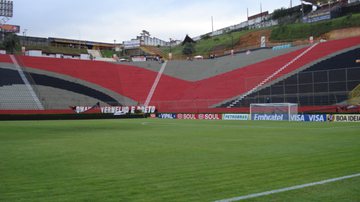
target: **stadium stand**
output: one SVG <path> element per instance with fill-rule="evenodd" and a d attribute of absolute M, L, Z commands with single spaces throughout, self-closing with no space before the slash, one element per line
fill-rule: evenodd
<path fill-rule="evenodd" d="M 169 76 L 175 77 L 181 79 L 189 81 L 198 81 L 229 72 L 269 59 L 303 48 L 305 46 L 300 46 L 292 48 L 285 50 L 272 51 L 271 49 L 260 49 L 252 51 L 249 55 L 246 51 L 240 53 L 233 56 L 227 56 L 221 57 L 211 60 L 178 61 L 173 61 L 169 62 L 168 67 L 164 73 Z"/>
<path fill-rule="evenodd" d="M 4 86 L 16 84 L 23 84 L 23 82 L 21 78 L 17 72 L 13 70 L 9 69 L 0 68 L 0 76 L 1 74 L 0 85 L 1 87 Z"/>
<path fill-rule="evenodd" d="M 271 84 L 260 90 L 251 94 L 242 102 L 236 105 L 236 107 L 247 106 L 251 103 L 263 103 L 268 98 L 270 98 L 271 102 L 286 102 L 297 103 L 303 106 L 316 106 L 340 104 L 347 101 L 348 97 L 348 92 L 352 91 L 360 82 L 360 65 L 356 64 L 356 59 L 360 50 L 359 48 L 356 48 L 327 59 L 313 65 L 306 69 L 273 84 Z M 230 106 L 230 102 L 223 105 L 222 107 Z"/>
<path fill-rule="evenodd" d="M 36 89 L 36 93 L 39 99 L 46 109 L 65 109 L 72 105 L 85 106 L 92 105 L 97 102 L 101 102 L 102 106 L 113 105 L 119 106 L 120 105 L 133 105 L 137 102 L 131 100 L 116 93 L 91 83 L 83 81 L 77 78 L 72 77 L 68 77 L 64 75 L 58 74 L 52 72 L 29 68 L 23 68 L 26 72 L 26 76 L 31 82 L 33 88 Z M 14 92 L 14 95 L 21 94 L 21 96 L 10 96 L 7 94 L 2 94 L 1 99 L 2 106 L 0 109 L 37 109 L 31 105 L 24 103 L 24 95 L 29 94 L 23 92 L 26 88 L 24 83 L 20 77 L 19 73 L 15 69 L 14 65 L 8 63 L 0 63 L 1 75 L 0 80 L 3 85 L 22 84 L 22 86 L 17 86 L 17 89 L 13 88 Z M 20 57 L 16 57 L 21 65 L 24 65 Z M 19 105 L 9 105 L 4 103 L 19 103 Z M 5 88 L 3 86 L 1 93 L 5 93 Z M 6 92 L 11 90 L 8 86 Z M 19 90 L 20 87 L 24 87 L 22 91 Z M 6 57 L 3 57 L 4 62 L 6 62 Z M 11 62 L 8 59 L 7 62 Z"/>
<path fill-rule="evenodd" d="M 0 54 L 0 64 L 2 64 L 9 65 L 7 64 L 12 63 L 12 61 L 10 57 L 10 55 L 4 54 Z"/>
<path fill-rule="evenodd" d="M 270 49 L 261 49 L 253 51 L 249 54 L 241 53 L 234 56 L 227 56 L 215 59 L 188 61 L 169 61 L 149 103 L 158 107 L 160 112 L 172 112 L 177 111 L 196 112 L 202 109 L 208 109 L 216 107 L 223 107 L 255 88 L 256 92 L 265 89 L 269 85 L 273 85 L 274 91 L 281 95 L 281 81 L 291 77 L 300 72 L 300 79 L 304 86 L 304 92 L 308 91 L 305 83 L 308 77 L 302 78 L 307 69 L 328 59 L 344 53 L 359 46 L 360 42 L 360 36 L 346 39 L 330 41 L 318 44 L 311 49 L 307 46 L 293 47 L 274 51 Z M 37 85 L 43 87 L 41 99 L 53 102 L 46 99 L 46 92 L 54 88 L 59 89 L 60 95 L 69 92 L 97 100 L 109 104 L 114 103 L 128 105 L 136 103 L 144 104 L 154 83 L 162 64 L 154 61 L 135 63 L 111 63 L 95 61 L 87 61 L 64 59 L 17 56 L 19 63 L 31 76 Z M 321 97 L 315 102 L 306 102 L 308 98 L 304 96 L 300 102 L 304 104 L 330 103 L 323 101 Z M 0 64 L 13 65 L 8 56 L 0 56 Z M 343 100 L 345 95 L 340 93 L 336 98 L 337 102 Z M 61 107 L 57 104 L 45 104 L 46 107 Z M 345 91 L 351 91 L 352 84 L 348 85 Z M 343 88 L 343 84 L 337 84 L 334 88 Z M 315 71 L 320 71 L 327 65 L 324 65 Z M 299 57 L 305 50 L 309 50 L 303 56 Z M 349 70 L 349 74 L 355 74 L 354 70 Z M 337 81 L 332 76 L 327 79 Z M 57 82 L 62 86 L 52 85 Z M 234 107 L 244 106 L 240 104 Z M 290 88 L 289 94 L 293 92 Z M 84 97 L 79 100 L 86 100 Z"/>
<path fill-rule="evenodd" d="M 4 110 L 9 109 L 38 109 L 37 103 L 34 100 L 29 90 L 19 75 L 18 71 L 11 69 L 0 68 L 0 109 Z"/>
<path fill-rule="evenodd" d="M 190 89 L 185 89 L 187 85 L 181 85 L 180 89 L 173 85 L 170 90 L 168 86 L 172 86 L 172 83 L 161 79 L 159 87 L 156 92 L 153 99 L 153 104 L 160 106 L 167 104 L 166 100 L 179 101 L 179 96 L 180 94 L 183 100 L 187 100 L 189 104 L 188 106 L 180 106 L 185 109 L 194 107 L 194 105 L 198 108 L 208 107 L 212 105 L 215 105 L 217 100 L 225 100 L 230 97 L 236 97 L 250 90 L 278 69 L 286 64 L 306 49 L 302 49 L 276 57 L 251 65 L 246 66 L 242 68 L 206 79 L 192 83 Z M 355 46 L 360 43 L 360 37 L 355 37 L 341 40 L 337 40 L 321 43 L 299 60 L 296 61 L 286 68 L 270 81 L 280 78 L 306 65 L 320 61 L 325 57 L 347 48 Z"/>
<path fill-rule="evenodd" d="M 102 58 L 101 52 L 98 50 L 89 49 L 87 50 L 88 54 L 90 54 L 93 58 L 97 59 L 95 58 Z"/>
<path fill-rule="evenodd" d="M 117 94 L 126 96 L 129 100 L 133 100 L 136 102 L 144 102 L 157 73 L 127 65 L 118 65 L 106 62 L 92 61 L 86 61 L 66 59 L 41 58 L 21 56 L 20 59 L 25 67 L 59 74 L 72 77 L 84 81 L 95 84 L 101 87 L 117 93 Z"/>
<path fill-rule="evenodd" d="M 36 84 L 37 85 L 42 86 L 40 93 L 41 98 L 47 105 L 46 109 L 62 109 L 72 105 L 81 106 L 87 106 L 92 105 L 98 101 L 100 101 L 104 104 L 117 106 L 122 104 L 117 102 L 118 101 L 111 97 L 103 93 L 83 85 L 44 75 L 36 74 L 32 73 L 31 76 Z M 74 93 L 78 94 L 75 97 Z M 79 94 L 81 96 L 79 99 Z M 57 89 L 56 91 L 53 89 Z"/>

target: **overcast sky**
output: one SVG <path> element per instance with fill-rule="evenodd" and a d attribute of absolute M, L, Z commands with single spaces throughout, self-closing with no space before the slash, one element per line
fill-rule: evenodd
<path fill-rule="evenodd" d="M 30 36 L 49 37 L 55 37 L 96 41 L 113 43 L 114 41 L 121 42 L 136 37 L 143 30 L 149 31 L 151 35 L 165 40 L 174 39 L 183 39 L 187 33 L 192 37 L 207 33 L 211 31 L 211 15 L 214 19 L 214 29 L 220 29 L 224 27 L 240 23 L 246 20 L 246 10 L 249 9 L 249 15 L 253 15 L 260 12 L 260 1 L 262 4 L 263 11 L 267 11 L 271 12 L 275 9 L 290 6 L 290 0 L 181 0 L 14 0 L 14 17 L 7 23 L 21 26 L 21 35 L 26 28 L 26 35 Z M 300 0 L 292 0 L 294 6 L 300 4 Z"/>

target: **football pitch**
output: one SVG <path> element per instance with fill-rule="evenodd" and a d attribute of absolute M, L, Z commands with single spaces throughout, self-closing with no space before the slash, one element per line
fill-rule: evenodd
<path fill-rule="evenodd" d="M 215 201 L 281 189 L 360 173 L 360 123 L 311 123 L 289 122 L 211 121 L 143 119 L 132 120 L 42 121 L 28 121 L 0 122 L 0 201 L 146 201 L 158 202 L 163 201 Z M 337 181 L 251 198 L 243 201 L 360 201 L 360 176 Z"/>

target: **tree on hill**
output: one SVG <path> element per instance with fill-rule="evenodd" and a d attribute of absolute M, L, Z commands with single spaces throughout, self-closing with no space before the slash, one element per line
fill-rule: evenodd
<path fill-rule="evenodd" d="M 19 39 L 16 34 L 11 33 L 10 34 L 6 34 L 5 38 L 2 45 L 8 53 L 13 54 L 17 51 L 15 50 L 18 49 L 20 45 Z"/>
<path fill-rule="evenodd" d="M 194 44 L 196 43 L 192 38 L 187 35 L 186 36 L 182 43 L 183 48 L 182 53 L 187 56 L 188 56 L 188 57 L 193 55 L 195 51 L 195 46 Z"/>
<path fill-rule="evenodd" d="M 182 53 L 187 56 L 188 56 L 188 57 L 193 55 L 195 51 L 194 43 L 185 43 L 183 48 Z"/>

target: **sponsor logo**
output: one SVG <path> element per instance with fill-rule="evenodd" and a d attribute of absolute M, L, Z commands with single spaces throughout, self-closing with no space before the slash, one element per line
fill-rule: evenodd
<path fill-rule="evenodd" d="M 177 119 L 190 119 L 195 120 L 199 119 L 200 120 L 220 120 L 222 119 L 222 115 L 220 114 L 177 114 Z"/>
<path fill-rule="evenodd" d="M 158 118 L 163 119 L 176 119 L 177 118 L 176 114 L 172 114 L 167 113 L 163 114 L 158 114 Z"/>
<path fill-rule="evenodd" d="M 197 119 L 195 115 L 196 114 L 177 114 L 177 119 Z"/>
<path fill-rule="evenodd" d="M 129 113 L 134 114 L 138 112 L 147 113 L 155 113 L 156 109 L 156 107 L 154 106 L 109 106 L 105 107 L 100 107 L 100 109 L 101 113 L 106 114 L 125 114 Z M 77 113 L 81 113 L 91 109 L 95 107 L 94 106 L 90 107 L 91 106 L 76 106 L 74 108 Z"/>
<path fill-rule="evenodd" d="M 243 120 L 241 121 L 245 120 L 249 120 L 249 114 L 224 114 L 223 116 L 223 120 Z"/>
<path fill-rule="evenodd" d="M 335 118 L 333 114 L 329 114 L 327 117 L 327 120 L 330 122 L 334 122 Z"/>
<path fill-rule="evenodd" d="M 285 114 L 253 114 L 252 116 L 253 120 L 274 121 L 279 121 L 288 120 L 284 118 L 288 118 L 283 115 Z"/>
<path fill-rule="evenodd" d="M 219 114 L 198 114 L 198 119 L 203 120 L 221 120 L 222 117 L 221 116 L 223 115 Z"/>
<path fill-rule="evenodd" d="M 333 115 L 333 118 L 334 122 L 360 122 L 360 114 L 355 114 L 353 115 L 349 114 L 345 114 L 343 115 Z"/>
<path fill-rule="evenodd" d="M 291 115 L 291 121 L 308 122 L 325 122 L 326 120 L 326 115 L 324 114 L 300 114 L 296 115 Z"/>
<path fill-rule="evenodd" d="M 113 114 L 120 111 L 124 113 L 129 113 L 134 114 L 137 112 L 135 111 L 140 111 L 143 113 L 155 113 L 156 108 L 154 107 L 156 106 L 111 106 L 109 107 L 101 107 L 101 112 L 106 114 L 109 113 L 113 113 Z"/>

